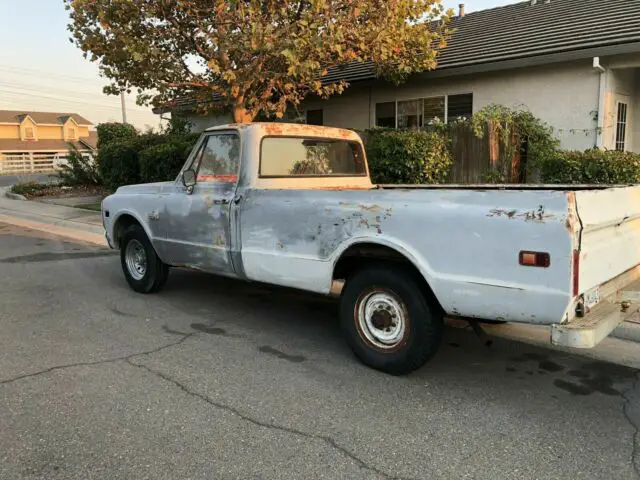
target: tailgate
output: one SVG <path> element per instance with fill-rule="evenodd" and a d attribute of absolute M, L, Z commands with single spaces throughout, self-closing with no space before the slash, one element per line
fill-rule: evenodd
<path fill-rule="evenodd" d="M 575 191 L 576 207 L 582 227 L 580 238 L 579 292 L 583 293 L 612 279 L 640 263 L 640 186 L 634 186 L 597 190 Z"/>

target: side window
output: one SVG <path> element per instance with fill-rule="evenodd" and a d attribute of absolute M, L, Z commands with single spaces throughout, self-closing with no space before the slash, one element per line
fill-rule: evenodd
<path fill-rule="evenodd" d="M 236 183 L 240 159 L 240 140 L 238 134 L 215 134 L 207 137 L 203 146 L 196 156 L 193 166 L 197 173 L 197 182 L 223 182 Z"/>

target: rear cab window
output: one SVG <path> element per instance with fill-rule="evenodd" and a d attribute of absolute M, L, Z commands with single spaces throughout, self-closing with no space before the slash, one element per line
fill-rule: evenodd
<path fill-rule="evenodd" d="M 259 178 L 278 178 L 367 176 L 363 152 L 360 144 L 356 142 L 338 139 L 330 139 L 306 137 L 266 137 L 262 138 L 260 150 Z"/>

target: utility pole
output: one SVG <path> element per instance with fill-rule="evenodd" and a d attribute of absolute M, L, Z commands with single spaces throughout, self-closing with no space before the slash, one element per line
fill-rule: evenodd
<path fill-rule="evenodd" d="M 125 95 L 122 91 L 120 95 L 121 97 L 122 118 L 122 122 L 124 123 L 127 123 L 126 109 L 125 100 Z"/>

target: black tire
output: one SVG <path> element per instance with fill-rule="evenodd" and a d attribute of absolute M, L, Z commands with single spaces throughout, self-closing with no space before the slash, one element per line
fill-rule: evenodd
<path fill-rule="evenodd" d="M 169 266 L 160 259 L 142 227 L 136 224 L 127 228 L 124 233 L 120 242 L 120 252 L 121 266 L 127 282 L 132 289 L 139 293 L 147 294 L 159 292 L 165 285 L 167 281 L 169 273 Z M 126 255 L 128 246 L 132 242 L 137 242 L 142 248 L 146 257 L 146 267 L 143 274 L 138 278 L 134 278 L 127 265 Z"/>
<path fill-rule="evenodd" d="M 425 295 L 412 271 L 401 266 L 390 264 L 375 264 L 359 270 L 347 280 L 340 301 L 340 315 L 342 328 L 347 342 L 357 357 L 369 367 L 394 375 L 403 375 L 419 369 L 437 352 L 442 341 L 443 331 L 443 316 L 439 307 Z M 394 323 L 388 329 L 396 329 L 397 324 L 405 324 L 404 328 L 399 330 L 397 343 L 380 348 L 380 343 L 371 332 L 381 333 L 382 329 L 375 328 L 375 312 L 371 316 L 374 329 L 368 328 L 358 320 L 360 307 L 382 305 L 375 299 L 387 297 L 395 301 L 400 308 L 400 314 L 406 316 L 404 322 Z M 384 307 L 380 307 L 389 322 L 394 322 L 396 310 L 392 307 L 390 315 L 384 312 Z"/>

